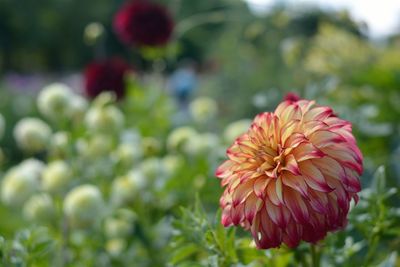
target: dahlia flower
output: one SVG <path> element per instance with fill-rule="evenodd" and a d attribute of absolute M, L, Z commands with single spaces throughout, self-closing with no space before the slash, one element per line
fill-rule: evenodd
<path fill-rule="evenodd" d="M 105 91 L 109 91 L 114 92 L 119 99 L 125 95 L 125 75 L 133 69 L 123 60 L 119 58 L 113 58 L 103 61 L 93 62 L 86 67 L 84 74 L 84 84 L 86 95 L 93 98 L 97 96 L 101 93 Z"/>
<path fill-rule="evenodd" d="M 144 0 L 134 0 L 129 2 L 120 9 L 116 15 L 114 21 L 114 28 L 117 35 L 121 40 L 123 42 L 129 45 L 146 46 L 158 46 L 165 45 L 170 39 L 173 29 L 174 23 L 167 9 L 160 5 Z"/>
<path fill-rule="evenodd" d="M 224 226 L 239 225 L 251 232 L 258 248 L 265 249 L 279 246 L 283 243 L 290 247 L 296 247 L 302 239 L 313 244 L 324 238 L 328 232 L 343 228 L 346 224 L 351 198 L 357 203 L 360 189 L 359 177 L 362 172 L 362 155 L 352 134 L 351 124 L 337 117 L 329 107 L 316 105 L 314 101 L 289 99 L 282 102 L 273 113 L 267 112 L 258 114 L 247 132 L 237 138 L 233 145 L 227 149 L 228 160 L 217 168 L 216 174 L 225 190 L 219 201 L 223 211 L 221 221 Z"/>

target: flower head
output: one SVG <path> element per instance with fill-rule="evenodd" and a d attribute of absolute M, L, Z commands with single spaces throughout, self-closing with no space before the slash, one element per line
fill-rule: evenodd
<path fill-rule="evenodd" d="M 105 91 L 109 91 L 114 92 L 119 99 L 125 95 L 125 82 L 124 78 L 127 73 L 133 69 L 123 60 L 119 58 L 114 58 L 103 61 L 93 62 L 88 65 L 85 70 L 84 75 L 85 91 L 87 95 L 92 98 L 96 97 L 101 93 Z"/>
<path fill-rule="evenodd" d="M 16 141 L 18 146 L 25 151 L 36 153 L 41 151 L 45 149 L 51 136 L 51 129 L 45 122 L 41 120 L 36 118 L 32 118 L 28 117 L 29 118 L 24 118 L 20 120 L 17 124 L 14 129 L 14 137 Z"/>
<path fill-rule="evenodd" d="M 100 191 L 97 187 L 93 185 L 85 184 L 86 185 L 81 185 L 71 190 L 66 196 L 64 200 L 64 212 L 67 217 L 72 225 L 78 227 L 84 227 L 89 226 L 96 222 L 101 215 L 101 213 L 103 206 L 103 200 L 102 195 Z"/>
<path fill-rule="evenodd" d="M 222 222 L 223 226 L 240 225 L 251 232 L 258 248 L 279 247 L 283 242 L 290 247 L 296 247 L 301 240 L 314 243 L 324 238 L 327 232 L 341 229 L 346 225 L 350 199 L 358 200 L 357 194 L 360 190 L 359 176 L 362 172 L 362 156 L 353 136 L 350 123 L 335 116 L 331 108 L 315 105 L 315 101 L 301 100 L 295 101 L 287 100 L 279 105 L 273 113 L 266 112 L 258 115 L 246 133 L 237 138 L 233 145 L 227 151 L 228 158 L 216 171 L 216 176 L 222 179 L 221 183 L 225 190 L 220 200 L 223 211 Z"/>
<path fill-rule="evenodd" d="M 39 94 L 37 100 L 37 105 L 39 110 L 44 117 L 51 119 L 55 119 L 64 118 L 68 116 L 70 111 L 70 106 L 71 100 L 74 95 L 71 88 L 64 84 L 60 83 L 54 83 L 45 87 Z"/>
<path fill-rule="evenodd" d="M 120 40 L 129 45 L 146 46 L 158 46 L 165 45 L 170 39 L 173 29 L 174 23 L 167 9 L 160 5 L 144 0 L 134 0 L 129 2 L 120 9 L 116 15 L 114 21 L 114 29 Z"/>

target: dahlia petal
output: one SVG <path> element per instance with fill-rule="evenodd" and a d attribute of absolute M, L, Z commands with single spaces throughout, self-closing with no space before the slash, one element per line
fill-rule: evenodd
<path fill-rule="evenodd" d="M 301 144 L 293 150 L 293 154 L 295 157 L 297 162 L 305 161 L 305 160 L 317 158 L 322 158 L 325 154 L 319 149 L 312 144 L 310 143 L 303 143 Z"/>
<path fill-rule="evenodd" d="M 330 126 L 323 121 L 312 120 L 303 123 L 303 127 L 304 135 L 307 137 L 313 133 L 320 130 L 325 130 Z"/>
<path fill-rule="evenodd" d="M 296 129 L 297 129 L 300 122 L 300 120 L 292 120 L 288 122 L 287 122 L 284 127 L 282 127 L 280 135 L 281 137 L 280 143 L 283 144 L 285 144 L 288 138 L 295 133 Z"/>
<path fill-rule="evenodd" d="M 233 191 L 232 198 L 232 204 L 234 208 L 238 205 L 246 201 L 247 197 L 253 192 L 253 188 L 251 184 L 247 183 L 243 183 L 245 184 L 241 184 Z"/>
<path fill-rule="evenodd" d="M 300 107 L 300 108 L 302 112 L 302 114 L 304 114 L 308 111 L 309 111 L 311 107 L 315 105 L 315 101 L 304 100 L 300 100 L 295 103 Z"/>
<path fill-rule="evenodd" d="M 280 203 L 280 204 L 284 204 L 283 199 L 283 195 L 282 182 L 282 178 L 280 177 L 278 177 L 276 181 L 275 187 L 276 189 L 276 194 Z"/>
<path fill-rule="evenodd" d="M 310 243 L 312 243 L 314 244 L 325 237 L 326 235 L 326 231 L 322 230 L 319 229 L 321 228 L 313 227 L 310 225 L 306 225 L 304 226 L 303 227 L 303 232 L 302 239 Z"/>
<path fill-rule="evenodd" d="M 280 207 L 277 206 L 267 199 L 266 198 L 265 203 L 266 203 L 265 208 L 269 216 L 273 222 L 281 228 L 284 229 L 288 225 L 290 218 L 290 214 L 289 212 L 284 206 Z"/>
<path fill-rule="evenodd" d="M 328 198 L 325 193 L 323 193 L 316 191 L 312 190 L 308 193 L 310 194 L 309 201 L 310 206 L 316 211 L 322 214 L 325 214 L 329 212 L 328 205 L 329 203 Z"/>
<path fill-rule="evenodd" d="M 279 247 L 282 241 L 282 230 L 275 225 L 267 215 L 265 212 L 261 212 L 263 213 L 260 213 L 260 224 L 261 228 L 262 238 L 260 241 L 261 246 L 264 248 L 268 248 Z"/>
<path fill-rule="evenodd" d="M 328 156 L 325 157 L 320 159 L 313 159 L 311 160 L 313 165 L 318 168 L 321 172 L 332 177 L 337 177 L 339 178 L 345 175 L 345 172 L 343 167 L 334 159 Z"/>
<path fill-rule="evenodd" d="M 282 204 L 283 196 L 278 196 L 277 191 L 276 181 L 271 179 L 269 183 L 268 182 L 267 191 L 267 196 L 273 204 L 278 205 L 276 206 L 281 206 Z"/>
<path fill-rule="evenodd" d="M 332 109 L 328 107 L 322 106 L 318 107 L 316 107 L 309 110 L 304 114 L 303 119 L 304 121 L 319 120 L 323 120 L 331 116 L 333 113 Z"/>
<path fill-rule="evenodd" d="M 324 176 L 319 169 L 315 167 L 312 163 L 301 163 L 300 166 L 301 172 L 308 186 L 313 189 L 322 192 L 331 192 L 333 189 L 328 184 Z"/>
<path fill-rule="evenodd" d="M 338 146 L 334 147 L 336 148 L 328 147 L 322 148 L 321 150 L 328 155 L 344 165 L 350 168 L 355 170 L 360 176 L 362 172 L 362 165 L 357 157 L 357 153 L 354 152 L 350 149 L 343 148 Z"/>
<path fill-rule="evenodd" d="M 302 229 L 301 225 L 297 224 L 292 218 L 285 229 L 285 233 L 283 237 L 285 244 L 292 248 L 298 246 L 299 243 L 301 239 L 302 233 L 303 232 Z"/>
<path fill-rule="evenodd" d="M 334 144 L 346 142 L 346 140 L 340 135 L 334 132 L 325 130 L 320 130 L 311 134 L 309 137 L 310 142 L 312 143 L 319 148 L 331 145 L 336 145 Z"/>
<path fill-rule="evenodd" d="M 250 223 L 250 226 L 253 222 L 254 218 L 256 214 L 262 206 L 263 205 L 263 201 L 256 196 L 255 194 L 251 194 L 245 203 L 245 208 L 244 213 L 245 211 L 245 216 L 246 220 Z"/>
<path fill-rule="evenodd" d="M 240 224 L 244 219 L 244 205 L 242 204 L 237 205 L 239 206 L 233 207 L 231 208 L 230 212 L 230 216 L 233 224 L 236 225 Z"/>
<path fill-rule="evenodd" d="M 303 200 L 300 194 L 295 191 L 294 190 L 287 187 L 285 187 L 284 193 L 284 197 L 285 203 L 288 208 L 292 214 L 296 222 L 301 223 L 307 223 L 309 216 L 309 212 L 307 206 Z"/>
<path fill-rule="evenodd" d="M 299 176 L 295 176 L 291 174 L 287 173 L 285 173 L 282 177 L 282 181 L 284 185 L 288 186 L 300 193 L 303 197 L 308 197 L 308 194 L 307 185 L 304 180 L 303 177 Z"/>
<path fill-rule="evenodd" d="M 304 134 L 300 133 L 293 133 L 286 139 L 284 143 L 283 143 L 285 148 L 294 148 L 298 146 L 299 144 L 303 143 L 307 140 Z"/>
<path fill-rule="evenodd" d="M 256 196 L 262 199 L 264 199 L 264 198 L 266 194 L 266 188 L 268 184 L 270 181 L 270 179 L 265 177 L 261 177 L 256 180 L 255 181 L 253 185 L 253 189 Z"/>
<path fill-rule="evenodd" d="M 334 188 L 334 190 L 332 193 L 336 196 L 339 207 L 347 213 L 347 212 L 349 208 L 349 203 L 350 197 L 349 195 L 343 187 L 342 183 L 336 179 L 332 178 L 328 176 L 327 179 L 327 180 L 330 185 L 330 186 Z"/>
<path fill-rule="evenodd" d="M 229 226 L 233 224 L 231 218 L 231 207 L 229 206 L 230 207 L 226 207 L 222 210 L 221 221 L 222 225 L 226 226 L 225 227 Z"/>
<path fill-rule="evenodd" d="M 215 174 L 217 177 L 222 178 L 226 177 L 226 176 L 231 174 L 231 170 L 230 169 L 234 164 L 231 160 L 227 160 L 217 168 Z"/>
<path fill-rule="evenodd" d="M 295 158 L 292 154 L 289 154 L 286 158 L 286 166 L 282 168 L 282 170 L 286 170 L 290 172 L 295 175 L 301 175 L 299 167 L 297 162 Z"/>
<path fill-rule="evenodd" d="M 343 183 L 346 190 L 353 193 L 357 193 L 361 191 L 361 185 L 358 177 L 354 171 L 350 169 L 346 168 L 344 168 L 345 172 L 344 176 L 342 178 Z"/>

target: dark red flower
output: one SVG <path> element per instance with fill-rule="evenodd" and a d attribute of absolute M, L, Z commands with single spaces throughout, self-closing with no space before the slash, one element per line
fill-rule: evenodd
<path fill-rule="evenodd" d="M 174 23 L 167 9 L 160 5 L 144 0 L 133 0 L 124 5 L 117 13 L 114 20 L 114 28 L 116 33 L 121 40 L 123 42 L 129 45 L 146 46 L 160 46 L 166 44 L 170 39 L 173 29 Z"/>
<path fill-rule="evenodd" d="M 88 96 L 93 98 L 105 91 L 111 91 L 115 93 L 118 98 L 124 97 L 125 91 L 125 84 L 124 77 L 126 73 L 132 69 L 125 61 L 119 58 L 114 58 L 102 61 L 94 62 L 90 64 L 86 67 L 84 75 L 85 83 L 85 91 Z"/>
<path fill-rule="evenodd" d="M 293 92 L 291 92 L 287 93 L 284 97 L 284 101 L 296 102 L 300 100 L 300 99 L 299 95 Z"/>

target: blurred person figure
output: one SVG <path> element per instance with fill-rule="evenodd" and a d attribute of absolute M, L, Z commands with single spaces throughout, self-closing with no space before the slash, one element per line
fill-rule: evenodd
<path fill-rule="evenodd" d="M 178 67 L 172 74 L 169 81 L 169 86 L 172 93 L 176 98 L 179 105 L 184 110 L 187 106 L 189 101 L 188 101 L 190 97 L 196 89 L 198 84 L 198 80 L 197 78 L 195 62 L 189 59 L 186 59 L 181 62 Z"/>

